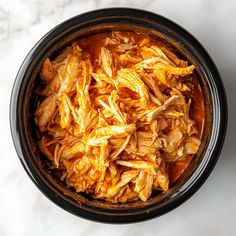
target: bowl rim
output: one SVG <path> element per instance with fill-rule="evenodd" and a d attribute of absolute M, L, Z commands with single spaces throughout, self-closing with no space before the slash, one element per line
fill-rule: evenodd
<path fill-rule="evenodd" d="M 67 211 L 83 218 L 105 223 L 131 223 L 150 219 L 164 214 L 174 209 L 183 203 L 188 199 L 202 186 L 214 167 L 219 157 L 224 141 L 226 133 L 228 116 L 226 96 L 223 83 L 217 68 L 213 61 L 205 49 L 194 36 L 174 22 L 158 14 L 147 11 L 131 8 L 105 8 L 87 12 L 82 14 L 77 15 L 59 24 L 42 37 L 33 47 L 24 60 L 17 74 L 12 90 L 10 104 L 10 125 L 13 142 L 18 156 L 24 168 L 28 175 L 40 191 L 48 198 L 57 205 Z M 84 22 L 103 17 L 114 17 L 112 16 L 131 17 L 141 18 L 146 21 L 159 22 L 159 24 L 178 33 L 186 42 L 198 49 L 198 53 L 204 57 L 205 61 L 210 69 L 211 75 L 216 87 L 216 92 L 219 97 L 217 105 L 219 106 L 219 110 L 217 114 L 218 134 L 214 143 L 214 148 L 211 152 L 208 162 L 204 164 L 202 171 L 188 187 L 188 188 L 172 201 L 158 209 L 150 209 L 144 212 L 140 212 L 139 214 L 111 214 L 107 212 L 105 215 L 102 213 L 94 212 L 82 208 L 76 207 L 68 201 L 65 201 L 52 191 L 49 184 L 47 185 L 34 171 L 29 163 L 28 156 L 27 158 L 28 153 L 24 150 L 24 146 L 21 142 L 21 134 L 19 130 L 20 124 L 17 110 L 21 109 L 18 100 L 20 91 L 24 77 L 33 56 L 42 45 L 46 45 L 48 41 L 53 39 L 57 35 L 69 27 L 75 26 L 80 22 Z"/>

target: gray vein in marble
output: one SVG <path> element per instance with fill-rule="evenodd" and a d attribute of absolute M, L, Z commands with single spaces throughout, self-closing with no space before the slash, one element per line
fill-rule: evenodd
<path fill-rule="evenodd" d="M 9 36 L 9 12 L 6 11 L 2 8 L 0 8 L 0 40 L 7 39 Z"/>

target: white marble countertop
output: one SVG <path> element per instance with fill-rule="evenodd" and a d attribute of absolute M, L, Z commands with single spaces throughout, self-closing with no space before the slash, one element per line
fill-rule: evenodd
<path fill-rule="evenodd" d="M 236 235 L 236 203 L 235 199 L 236 193 L 236 143 L 236 108 L 236 101 L 235 97 L 236 89 L 236 29 L 235 25 L 236 19 L 236 1 L 232 0 L 221 1 L 211 0 L 184 0 L 180 1 L 170 0 L 147 1 L 143 0 L 50 0 L 0 0 L 0 7 L 0 148 L 1 153 L 0 162 L 0 236 L 58 235 L 65 235 L 108 236 L 137 235 L 157 235 L 168 236 L 173 235 L 190 236 L 203 236 Z M 75 15 L 89 10 L 113 6 L 127 6 L 150 10 L 163 15 L 175 21 L 184 27 L 197 37 L 208 50 L 220 70 L 225 86 L 228 98 L 229 118 L 228 133 L 222 153 L 215 169 L 201 189 L 187 202 L 175 210 L 159 218 L 143 223 L 117 226 L 95 223 L 75 217 L 59 208 L 42 195 L 27 176 L 18 159 L 12 143 L 8 118 L 9 110 L 9 102 L 12 85 L 18 69 L 24 58 L 33 45 L 46 33 L 57 24 Z"/>

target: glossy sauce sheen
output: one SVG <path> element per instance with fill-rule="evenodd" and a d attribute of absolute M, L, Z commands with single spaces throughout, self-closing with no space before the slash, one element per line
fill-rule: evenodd
<path fill-rule="evenodd" d="M 87 38 L 85 38 L 79 41 L 78 44 L 81 48 L 89 53 L 91 57 L 91 62 L 94 63 L 94 58 L 98 58 L 100 53 L 100 49 L 103 44 L 103 39 L 104 39 L 110 35 L 110 32 L 106 32 L 108 33 L 101 33 L 94 35 L 91 36 Z M 171 48 L 162 42 L 155 39 L 149 37 L 150 41 L 151 44 L 160 47 L 165 47 L 170 50 L 171 50 Z M 129 32 L 127 32 L 128 35 L 132 35 L 135 41 L 140 41 L 143 39 L 147 38 L 148 37 L 144 34 L 141 34 Z M 112 45 L 110 45 L 110 48 L 112 48 Z M 115 45 L 114 48 L 116 47 Z"/>

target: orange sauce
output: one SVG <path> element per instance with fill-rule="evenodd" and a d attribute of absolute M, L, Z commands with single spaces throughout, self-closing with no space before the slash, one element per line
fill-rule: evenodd
<path fill-rule="evenodd" d="M 198 137 L 201 138 L 202 136 L 204 126 L 205 118 L 204 102 L 203 97 L 202 91 L 201 87 L 199 83 L 196 75 L 195 74 L 193 79 L 194 89 L 194 94 L 192 98 L 192 102 L 190 112 L 190 118 L 194 120 L 196 123 L 198 130 Z"/>

